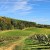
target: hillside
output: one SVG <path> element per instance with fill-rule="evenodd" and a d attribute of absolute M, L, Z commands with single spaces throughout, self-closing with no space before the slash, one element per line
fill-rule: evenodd
<path fill-rule="evenodd" d="M 30 49 L 37 50 L 42 50 L 40 49 L 44 50 L 47 49 L 45 50 L 50 50 L 50 29 L 42 28 L 37 28 L 33 27 L 31 28 L 27 28 L 23 30 L 12 30 L 0 31 L 0 50 L 32 50 Z M 36 39 L 36 37 L 37 37 L 37 38 Z M 42 37 L 42 38 L 41 39 L 41 37 Z"/>
<path fill-rule="evenodd" d="M 0 15 L 0 30 L 6 30 L 19 29 L 23 29 L 28 27 L 32 27 L 45 28 L 50 28 L 50 25 L 37 24 L 36 22 L 25 21 L 21 20 L 13 19 L 14 18 L 2 17 Z"/>
<path fill-rule="evenodd" d="M 20 20 L 11 18 L 4 17 L 0 17 L 0 50 L 46 50 L 44 49 L 49 50 L 50 50 L 50 25 L 37 24 L 36 22 L 32 22 Z M 4 31 L 1 31 L 2 30 Z"/>
<path fill-rule="evenodd" d="M 17 29 L 23 29 L 27 27 L 35 27 L 36 25 L 36 23 L 34 22 L 24 21 L 15 19 L 4 17 L 0 17 L 0 30 L 4 30 Z"/>

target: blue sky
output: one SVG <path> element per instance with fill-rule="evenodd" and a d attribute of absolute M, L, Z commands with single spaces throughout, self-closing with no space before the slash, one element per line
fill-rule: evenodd
<path fill-rule="evenodd" d="M 0 16 L 5 16 L 18 19 L 30 21 L 42 24 L 50 24 L 50 0 L 0 0 Z"/>

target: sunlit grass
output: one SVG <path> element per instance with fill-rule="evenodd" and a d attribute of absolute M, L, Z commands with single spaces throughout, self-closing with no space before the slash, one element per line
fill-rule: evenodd
<path fill-rule="evenodd" d="M 21 30 L 12 30 L 0 31 L 0 46 L 3 46 L 4 44 L 4 46 L 15 41 L 21 40 L 20 39 L 22 36 L 24 37 L 29 36 L 31 36 L 32 33 L 32 35 L 37 34 L 42 34 L 46 35 L 44 34 L 49 35 L 50 38 L 50 29 L 43 28 L 39 28 L 33 27 L 35 28 L 28 28 Z M 30 40 L 30 42 L 29 40 L 25 43 L 32 43 L 30 44 L 34 43 Z M 39 47 L 40 47 L 40 46 L 39 45 Z"/>

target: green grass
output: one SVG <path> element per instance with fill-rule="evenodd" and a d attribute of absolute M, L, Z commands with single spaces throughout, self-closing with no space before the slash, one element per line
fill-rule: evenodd
<path fill-rule="evenodd" d="M 21 40 L 19 39 L 22 37 L 24 37 L 32 35 L 31 34 L 35 35 L 33 34 L 44 34 L 45 36 L 45 34 L 49 36 L 50 39 L 50 29 L 42 28 L 37 28 L 33 27 L 35 28 L 27 28 L 23 30 L 12 30 L 0 31 L 0 46 L 4 46 L 15 41 Z M 27 41 L 23 41 L 26 46 L 29 44 L 33 44 L 33 42 L 34 41 L 30 40 L 25 40 Z M 41 48 L 46 47 L 48 46 L 39 46 L 37 43 L 37 46 L 35 48 L 38 46 L 38 48 L 43 47 Z M 30 47 L 26 47 L 25 50 L 30 50 Z M 35 44 L 37 41 L 34 42 Z M 31 47 L 33 48 L 32 45 Z M 33 46 L 35 46 L 34 44 Z M 30 37 L 28 37 L 28 38 L 29 38 Z M 25 47 L 25 46 L 24 45 L 24 47 Z"/>
<path fill-rule="evenodd" d="M 0 31 L 0 38 L 4 38 L 9 37 L 7 38 L 11 37 L 22 36 L 28 36 L 32 34 L 50 34 L 50 29 L 40 28 L 28 28 L 24 30 L 16 30 L 4 31 Z"/>
<path fill-rule="evenodd" d="M 34 32 L 22 30 L 10 30 L 8 31 L 0 31 L 0 47 L 2 44 L 2 46 L 11 42 L 17 41 L 18 40 L 23 36 L 28 36 Z"/>
<path fill-rule="evenodd" d="M 5 36 L 16 36 L 14 35 L 18 36 L 22 36 L 27 35 L 25 33 L 29 34 L 28 33 L 30 32 L 19 30 L 11 30 L 9 31 L 5 31 L 4 33 L 4 31 L 0 33 L 0 35 Z"/>
<path fill-rule="evenodd" d="M 50 34 L 50 29 L 44 28 L 39 28 L 34 27 L 25 29 L 26 31 L 30 31 L 34 32 L 38 34 L 38 33 L 41 34 Z"/>
<path fill-rule="evenodd" d="M 38 48 L 41 48 L 40 50 L 45 50 L 46 47 L 48 50 L 50 49 L 50 45 L 48 46 L 48 44 L 38 43 L 38 41 L 37 40 L 35 40 L 29 37 L 29 38 L 27 38 L 24 42 L 26 44 L 25 46 L 26 49 L 28 49 L 28 48 L 33 48 L 33 50 L 37 49 L 36 50 L 39 50 Z M 41 34 L 42 35 L 42 34 L 45 35 L 46 34 L 50 40 L 50 29 L 46 29 L 46 28 L 35 28 L 35 27 L 34 28 L 27 28 L 27 29 L 25 29 L 26 31 L 31 31 L 34 32 L 35 34 Z M 36 48 L 34 49 L 34 48 Z M 30 49 L 30 50 L 32 50 Z M 50 42 L 49 43 L 50 43 Z"/>

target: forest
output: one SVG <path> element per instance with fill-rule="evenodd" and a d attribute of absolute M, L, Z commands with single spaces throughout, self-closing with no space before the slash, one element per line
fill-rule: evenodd
<path fill-rule="evenodd" d="M 36 22 L 32 22 L 21 20 L 11 18 L 5 17 L 0 16 L 0 30 L 6 30 L 19 29 L 23 29 L 28 27 L 32 27 L 45 28 L 50 28 L 50 25 L 38 24 Z"/>

